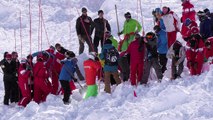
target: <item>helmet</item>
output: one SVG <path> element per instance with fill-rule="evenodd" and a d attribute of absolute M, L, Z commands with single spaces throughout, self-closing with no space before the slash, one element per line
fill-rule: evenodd
<path fill-rule="evenodd" d="M 27 62 L 28 61 L 24 58 L 22 59 L 21 59 L 20 63 L 22 64 L 26 64 Z"/>
<path fill-rule="evenodd" d="M 156 34 L 152 32 L 148 32 L 146 35 L 146 39 L 148 40 L 152 40 L 156 39 Z"/>

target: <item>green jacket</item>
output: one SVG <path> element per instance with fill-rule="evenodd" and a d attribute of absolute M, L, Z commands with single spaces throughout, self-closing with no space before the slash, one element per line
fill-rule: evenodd
<path fill-rule="evenodd" d="M 112 41 L 112 45 L 117 49 L 118 49 L 118 42 L 112 35 L 109 39 Z"/>
<path fill-rule="evenodd" d="M 123 26 L 122 34 L 123 32 L 124 36 L 126 34 L 130 34 L 130 33 L 138 31 L 139 33 L 142 29 L 142 27 L 138 21 L 134 19 L 131 19 L 127 22 L 126 20 Z"/>

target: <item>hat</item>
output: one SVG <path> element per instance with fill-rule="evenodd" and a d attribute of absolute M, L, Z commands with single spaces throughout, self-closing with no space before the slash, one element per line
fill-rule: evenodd
<path fill-rule="evenodd" d="M 173 49 L 176 50 L 180 49 L 182 45 L 179 41 L 175 41 L 175 43 L 173 45 Z"/>
<path fill-rule="evenodd" d="M 195 26 L 191 28 L 191 34 L 199 34 L 199 30 L 197 26 L 196 28 Z"/>
<path fill-rule="evenodd" d="M 22 64 L 26 64 L 27 62 L 28 61 L 24 58 L 22 59 L 21 59 L 20 63 Z"/>
<path fill-rule="evenodd" d="M 56 43 L 55 46 L 55 48 L 60 47 L 62 46 L 58 43 Z"/>
<path fill-rule="evenodd" d="M 104 13 L 103 10 L 99 10 L 98 12 L 98 16 L 100 13 Z"/>
<path fill-rule="evenodd" d="M 6 58 L 7 53 L 8 54 L 7 50 L 5 53 L 4 51 L 4 56 L 2 57 Z"/>
<path fill-rule="evenodd" d="M 131 16 L 130 12 L 128 12 L 124 14 L 125 18 L 131 18 Z"/>
<path fill-rule="evenodd" d="M 205 14 L 206 13 L 210 13 L 210 11 L 207 7 L 206 9 L 204 9 Z"/>
<path fill-rule="evenodd" d="M 160 8 L 156 8 L 155 11 L 155 13 L 162 14 L 162 12 Z"/>
<path fill-rule="evenodd" d="M 18 53 L 14 51 L 10 54 L 12 54 L 12 57 L 18 57 Z"/>
<path fill-rule="evenodd" d="M 49 48 L 53 50 L 55 50 L 55 47 L 51 45 Z"/>
<path fill-rule="evenodd" d="M 206 13 L 202 11 L 198 11 L 197 14 L 199 16 L 205 16 L 206 14 Z"/>
<path fill-rule="evenodd" d="M 72 51 L 69 51 L 65 52 L 65 55 L 69 56 L 68 57 L 68 58 L 72 58 L 75 57 L 75 53 Z"/>
<path fill-rule="evenodd" d="M 33 59 L 33 56 L 31 54 L 27 56 L 27 59 Z"/>
<path fill-rule="evenodd" d="M 87 10 L 84 6 L 81 10 L 83 12 L 87 12 Z"/>
<path fill-rule="evenodd" d="M 152 40 L 156 39 L 156 34 L 152 32 L 148 32 L 146 35 L 146 39 L 148 40 Z"/>
<path fill-rule="evenodd" d="M 192 19 L 188 18 L 184 21 L 184 24 L 185 26 L 189 26 L 191 24 L 191 20 Z"/>
<path fill-rule="evenodd" d="M 112 41 L 110 39 L 106 39 L 108 40 L 105 40 L 104 44 L 112 44 Z"/>
<path fill-rule="evenodd" d="M 10 53 L 6 54 L 6 57 L 4 58 L 8 59 L 12 59 L 12 54 L 8 54 Z"/>
<path fill-rule="evenodd" d="M 42 53 L 39 53 L 37 56 L 37 60 L 39 60 L 43 61 L 44 59 L 44 57 Z"/>
<path fill-rule="evenodd" d="M 96 56 L 97 58 L 96 52 L 90 52 L 88 56 L 89 58 L 90 59 L 95 60 Z"/>
<path fill-rule="evenodd" d="M 158 33 L 161 29 L 159 25 L 155 25 L 153 29 L 154 29 L 155 33 Z"/>

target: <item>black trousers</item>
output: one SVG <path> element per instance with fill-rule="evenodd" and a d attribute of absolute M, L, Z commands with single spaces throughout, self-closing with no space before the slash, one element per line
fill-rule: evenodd
<path fill-rule="evenodd" d="M 159 54 L 159 62 L 161 66 L 162 73 L 163 73 L 167 70 L 166 66 L 167 64 L 167 60 L 168 60 L 166 56 L 166 54 Z"/>
<path fill-rule="evenodd" d="M 101 40 L 101 47 L 102 47 L 104 43 L 103 42 L 103 37 L 101 37 L 95 36 L 94 39 L 94 44 L 93 42 L 94 46 L 94 49 L 97 54 L 98 52 L 98 47 Z"/>
<path fill-rule="evenodd" d="M 80 39 L 79 37 L 79 46 L 80 44 L 79 49 L 79 55 L 83 53 L 84 51 L 84 47 L 85 49 L 84 43 L 81 41 L 85 41 L 89 48 L 89 52 L 92 52 L 93 50 L 92 38 L 89 36 L 91 38 L 89 38 L 85 35 L 83 35 L 83 37 L 82 35 Z"/>
<path fill-rule="evenodd" d="M 64 91 L 64 95 L 63 102 L 69 102 L 70 96 L 70 90 L 71 92 L 69 81 L 64 80 L 60 80 L 61 85 Z"/>
<path fill-rule="evenodd" d="M 14 102 L 18 102 L 18 86 L 16 81 L 10 81 L 12 80 L 8 81 L 10 80 L 4 80 L 4 86 L 5 92 L 4 99 L 3 103 L 6 105 L 9 105 L 9 99 L 11 103 Z"/>
<path fill-rule="evenodd" d="M 119 57 L 118 63 L 121 69 L 121 76 L 124 82 L 127 81 L 128 81 L 130 72 L 130 66 L 129 61 L 130 57 L 128 56 L 124 56 L 120 58 Z"/>

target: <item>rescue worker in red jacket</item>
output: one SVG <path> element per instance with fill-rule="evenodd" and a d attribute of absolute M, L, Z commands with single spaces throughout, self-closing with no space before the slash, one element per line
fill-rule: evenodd
<path fill-rule="evenodd" d="M 143 38 L 138 34 L 135 35 L 135 40 L 132 42 L 130 44 L 128 48 L 125 52 L 128 54 L 130 54 L 130 75 L 131 85 L 137 85 L 138 81 L 139 83 L 141 79 L 143 74 L 144 58 L 144 47 L 145 49 Z"/>
<path fill-rule="evenodd" d="M 51 91 L 51 84 L 48 79 L 49 75 L 48 69 L 46 68 L 44 59 L 42 54 L 41 54 L 37 56 L 37 62 L 34 67 L 33 69 L 34 79 L 34 101 L 38 103 L 44 102 L 45 101 L 47 96 Z"/>
<path fill-rule="evenodd" d="M 188 18 L 184 21 L 183 25 L 187 28 L 185 28 L 185 32 L 186 33 L 182 34 L 182 38 L 186 41 L 188 41 L 190 38 L 192 33 L 191 32 L 193 28 L 197 28 L 198 26 L 196 22 Z"/>
<path fill-rule="evenodd" d="M 192 4 L 191 4 L 190 0 L 182 0 L 182 11 L 183 9 L 182 13 L 181 22 L 183 23 L 182 26 L 181 33 L 184 39 L 184 36 L 186 36 L 188 29 L 184 24 L 184 22 L 187 18 L 193 21 L 196 21 L 195 18 L 196 13 L 194 9 L 194 5 Z"/>
<path fill-rule="evenodd" d="M 95 52 L 90 52 L 89 55 L 89 59 L 85 61 L 84 62 L 84 67 L 86 82 L 87 86 L 87 90 L 85 98 L 86 99 L 92 96 L 97 96 L 98 92 L 97 89 L 98 91 L 98 86 L 96 84 L 96 77 L 97 75 L 99 80 L 101 76 L 100 70 L 101 72 L 101 63 L 100 63 L 98 59 L 97 61 L 97 56 Z"/>
<path fill-rule="evenodd" d="M 187 42 L 186 49 L 187 66 L 188 67 L 191 75 L 199 75 L 201 72 L 204 59 L 203 50 L 204 44 L 201 37 L 199 33 L 199 29 L 195 27 L 193 28 L 192 28 L 191 32 L 192 34 L 190 38 Z"/>
<path fill-rule="evenodd" d="M 21 91 L 22 97 L 18 104 L 19 106 L 23 106 L 24 107 L 30 102 L 31 98 L 31 90 L 29 86 L 28 86 L 30 78 L 31 80 L 32 69 L 29 64 L 28 64 L 26 59 L 22 59 L 21 62 L 18 72 L 18 77 L 19 87 Z"/>

